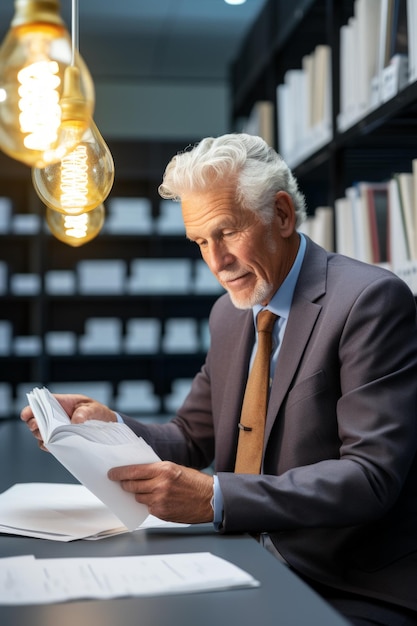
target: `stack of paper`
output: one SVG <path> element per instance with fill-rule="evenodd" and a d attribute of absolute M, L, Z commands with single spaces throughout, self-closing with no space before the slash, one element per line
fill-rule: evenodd
<path fill-rule="evenodd" d="M 126 334 L 124 340 L 124 348 L 127 353 L 153 354 L 158 352 L 161 330 L 161 323 L 159 319 L 153 318 L 132 318 L 126 321 Z"/>
<path fill-rule="evenodd" d="M 158 234 L 169 235 L 184 234 L 184 225 L 182 217 L 181 207 L 180 203 L 170 200 L 161 200 L 160 205 L 160 214 L 156 221 L 156 231 Z"/>
<path fill-rule="evenodd" d="M 79 292 L 86 295 L 97 294 L 120 294 L 124 293 L 127 269 L 126 262 L 122 259 L 86 259 L 78 262 L 77 267 L 77 272 L 79 284 Z"/>
<path fill-rule="evenodd" d="M 110 200 L 107 205 L 109 214 L 107 218 L 104 230 L 113 234 L 149 234 L 153 231 L 152 208 L 151 202 L 148 198 L 138 197 L 115 197 Z"/>
<path fill-rule="evenodd" d="M 199 348 L 199 342 L 197 320 L 193 318 L 172 318 L 165 321 L 164 335 L 162 341 L 162 348 L 165 353 L 190 353 L 197 352 Z"/>
<path fill-rule="evenodd" d="M 96 539 L 127 531 L 126 527 L 119 520 L 101 501 L 82 485 L 72 484 L 25 483 L 16 484 L 0 495 L 0 533 L 14 534 L 64 542 L 80 539 Z"/>
<path fill-rule="evenodd" d="M 147 412 L 154 413 L 160 410 L 160 400 L 155 394 L 152 382 L 147 380 L 125 380 L 119 382 L 118 389 L 118 394 L 115 403 L 115 407 L 117 411 L 129 414 L 140 412 Z"/>
<path fill-rule="evenodd" d="M 112 354 L 120 352 L 122 344 L 122 320 L 118 317 L 93 317 L 85 319 L 85 332 L 79 339 L 79 351 L 83 354 L 97 354 L 102 353 Z"/>
<path fill-rule="evenodd" d="M 190 259 L 166 258 L 142 258 L 132 260 L 130 266 L 130 276 L 128 280 L 127 289 L 128 293 L 134 294 L 141 293 L 148 294 L 152 293 L 171 294 L 189 293 L 191 289 L 192 279 L 192 267 Z"/>
<path fill-rule="evenodd" d="M 190 390 L 192 382 L 192 379 L 177 379 L 172 381 L 171 388 L 171 394 L 166 396 L 164 400 L 166 410 L 169 412 L 175 413 L 184 401 Z"/>
<path fill-rule="evenodd" d="M 45 291 L 50 294 L 57 295 L 73 295 L 76 291 L 76 274 L 71 270 L 49 270 L 44 274 L 45 287 Z"/>
<path fill-rule="evenodd" d="M 12 346 L 13 334 L 13 328 L 11 322 L 8 320 L 0 320 L 0 355 L 2 356 L 10 354 Z"/>
<path fill-rule="evenodd" d="M 21 483 L 14 485 L 0 495 L 0 532 L 10 534 L 47 539 L 55 541 L 66 542 L 82 539 L 95 540 L 122 533 L 128 530 L 112 512 L 98 498 L 81 484 L 31 483 Z M 187 524 L 176 524 L 163 521 L 149 514 L 139 527 L 139 529 L 169 527 L 183 527 Z"/>
<path fill-rule="evenodd" d="M 8 232 L 10 225 L 12 213 L 12 202 L 10 198 L 1 196 L 0 199 L 0 233 L 4 233 Z"/>

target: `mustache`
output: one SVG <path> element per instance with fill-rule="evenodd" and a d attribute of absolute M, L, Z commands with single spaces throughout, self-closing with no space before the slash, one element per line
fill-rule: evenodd
<path fill-rule="evenodd" d="M 234 280 L 243 276 L 249 273 L 245 270 L 234 271 L 226 270 L 221 270 L 223 271 L 219 272 L 217 276 L 220 281 L 224 282 L 228 282 Z"/>

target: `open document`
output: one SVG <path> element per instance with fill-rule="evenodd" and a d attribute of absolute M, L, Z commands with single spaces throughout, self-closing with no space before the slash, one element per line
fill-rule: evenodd
<path fill-rule="evenodd" d="M 208 552 L 136 556 L 96 558 L 70 558 L 36 559 L 33 555 L 0 558 L 0 605 L 40 604 L 88 598 L 103 599 L 132 596 L 149 596 L 187 593 L 259 586 L 259 582 L 246 572 L 233 564 Z"/>
<path fill-rule="evenodd" d="M 108 480 L 107 473 L 112 467 L 155 462 L 160 460 L 151 447 L 141 438 L 136 436 L 129 427 L 121 423 L 90 420 L 80 424 L 72 424 L 68 416 L 53 395 L 45 388 L 34 388 L 27 396 L 46 448 L 78 481 L 84 485 L 106 505 L 129 530 L 137 529 L 148 515 L 148 508 L 136 501 L 133 494 L 124 491 L 119 483 Z"/>

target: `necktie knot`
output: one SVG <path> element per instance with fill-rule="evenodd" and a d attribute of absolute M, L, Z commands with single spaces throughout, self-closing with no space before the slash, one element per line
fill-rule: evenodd
<path fill-rule="evenodd" d="M 263 332 L 272 333 L 273 327 L 276 320 L 278 316 L 272 312 L 266 309 L 260 311 L 257 317 L 257 329 L 258 333 Z"/>

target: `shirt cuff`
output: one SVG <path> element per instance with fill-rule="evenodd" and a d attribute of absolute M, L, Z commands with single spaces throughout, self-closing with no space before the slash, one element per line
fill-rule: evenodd
<path fill-rule="evenodd" d="M 215 474 L 213 479 L 213 492 L 212 505 L 214 513 L 213 523 L 216 531 L 220 530 L 222 528 L 224 511 L 223 508 L 223 498 L 218 478 Z"/>
<path fill-rule="evenodd" d="M 114 412 L 116 416 L 118 424 L 119 423 L 124 423 L 124 421 L 122 417 L 115 411 Z"/>

